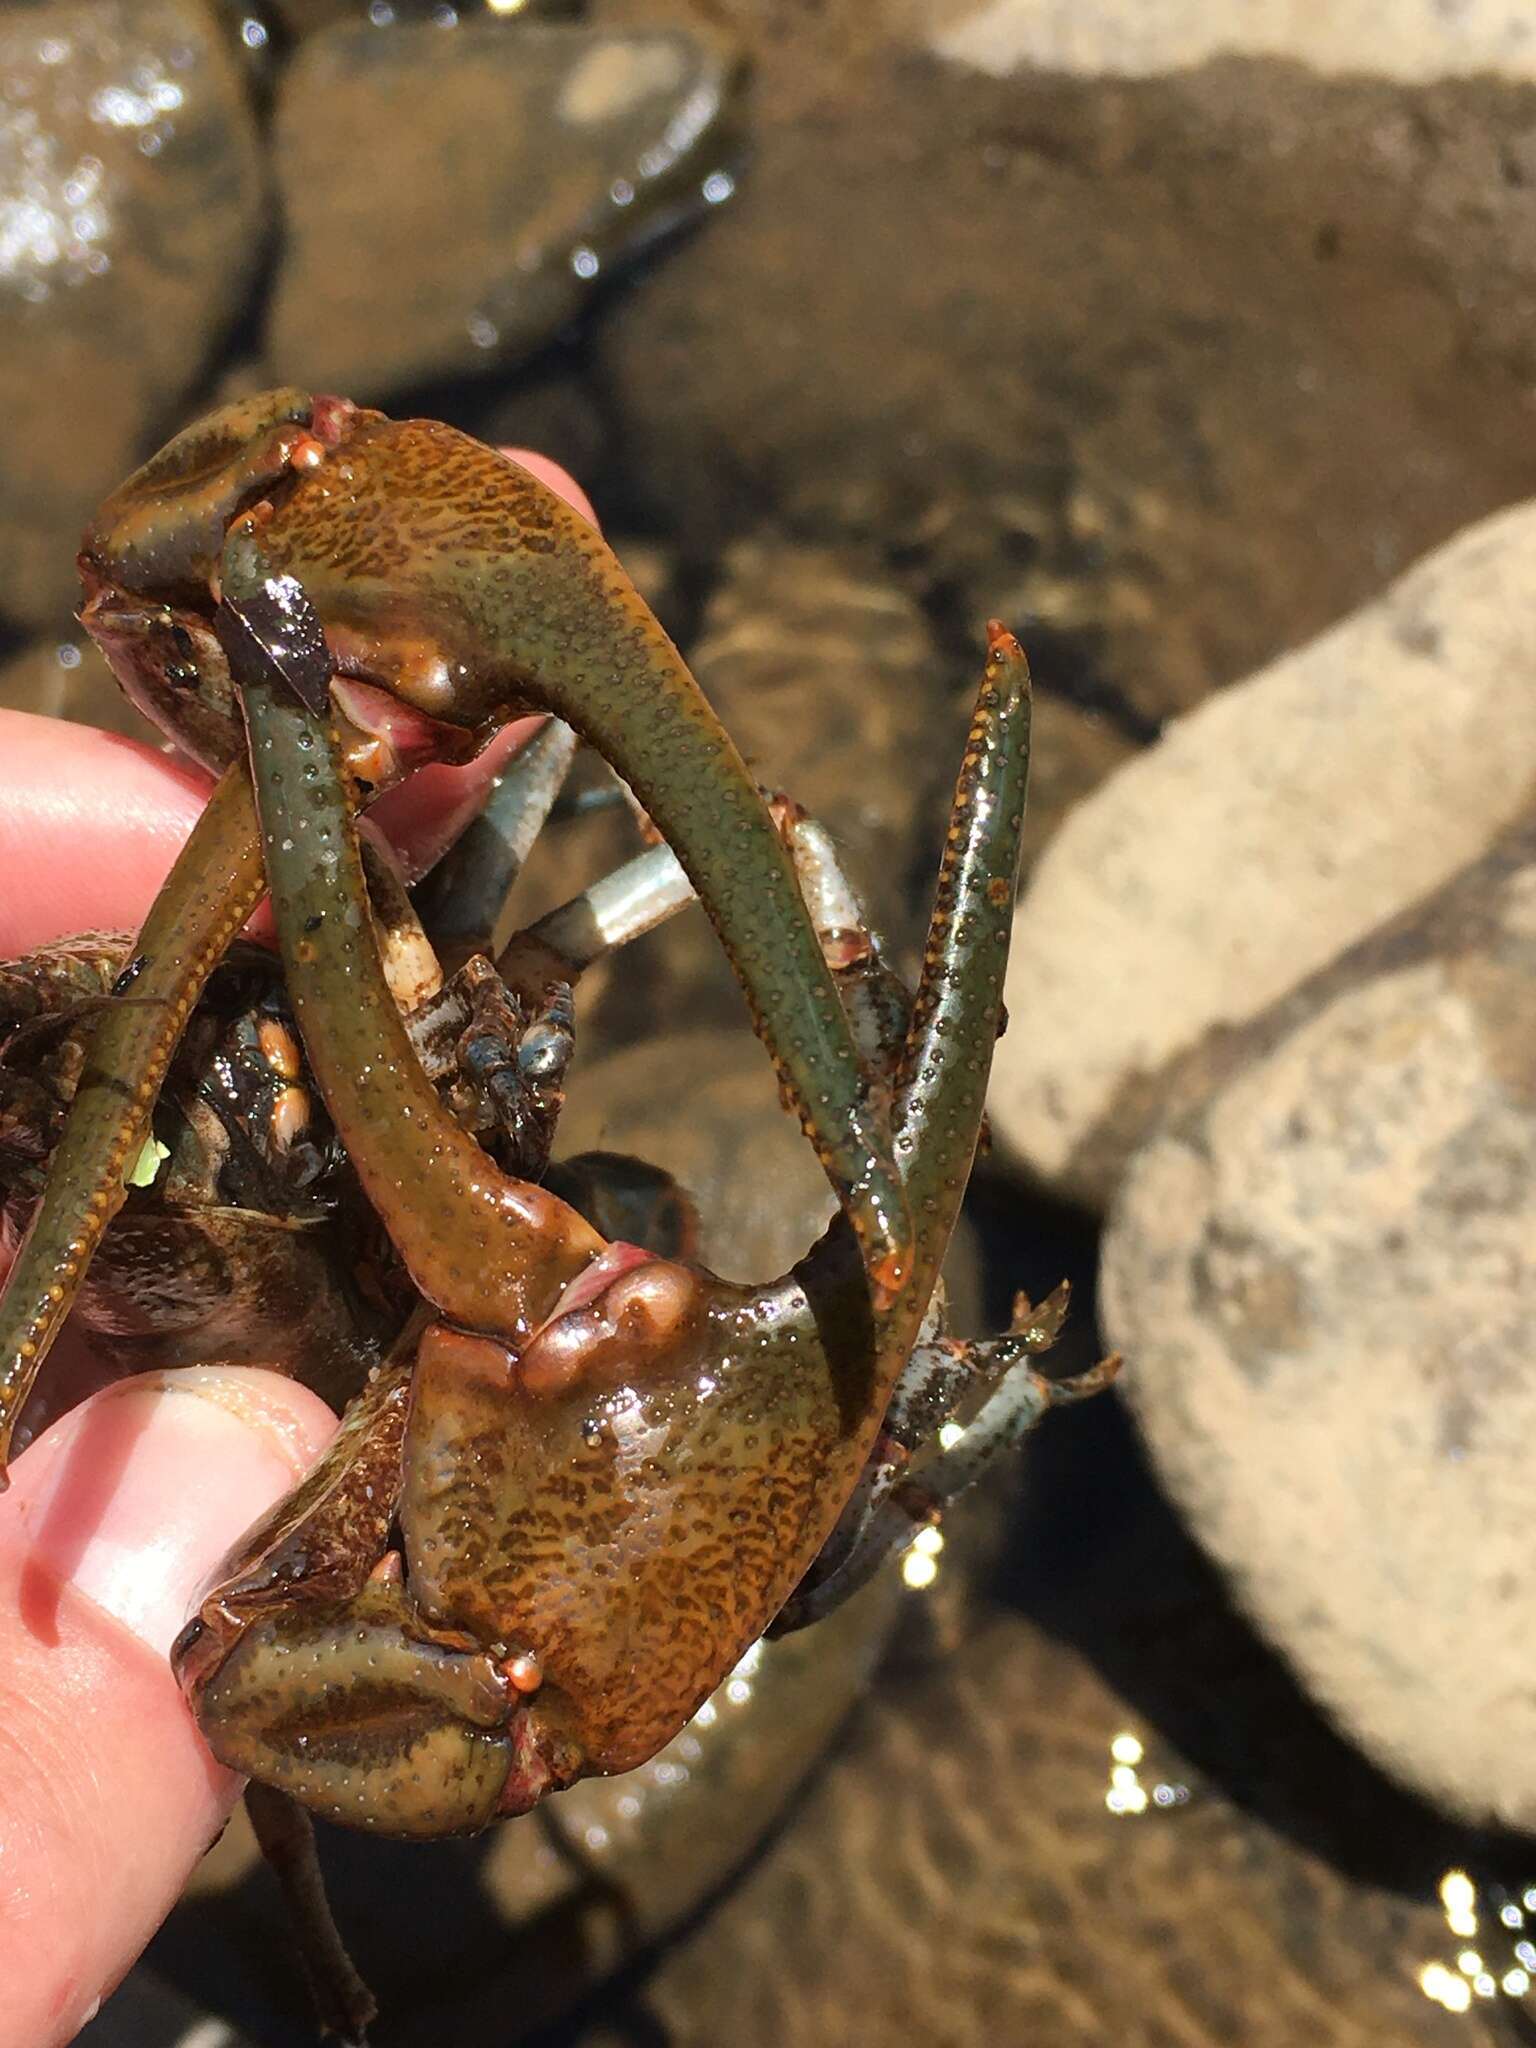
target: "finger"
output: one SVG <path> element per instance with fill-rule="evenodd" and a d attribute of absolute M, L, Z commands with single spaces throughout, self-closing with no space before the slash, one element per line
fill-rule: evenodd
<path fill-rule="evenodd" d="M 590 500 L 579 484 L 558 464 L 537 452 L 515 447 L 503 447 L 500 452 L 533 474 L 564 498 L 594 526 L 599 524 L 596 512 Z"/>
<path fill-rule="evenodd" d="M 0 898 L 0 958 L 18 956 L 54 938 L 86 927 L 137 929 L 205 800 L 210 781 L 201 770 L 142 743 L 20 712 L 0 711 L 0 769 L 5 795 L 0 810 L 0 869 L 7 881 Z M 378 806 L 378 819 L 396 843 L 409 876 L 424 872 L 478 810 L 490 782 L 533 727 L 519 720 L 469 765 L 424 769 Z M 565 471 L 532 451 L 506 450 L 533 471 L 595 523 L 591 502 Z"/>
<path fill-rule="evenodd" d="M 14 957 L 51 938 L 85 927 L 136 929 L 206 799 L 208 779 L 197 770 L 135 741 L 25 713 L 0 710 L 0 760 L 5 799 L 0 804 L 0 869 L 7 881 L 0 893 L 0 956 Z"/>
<path fill-rule="evenodd" d="M 180 1695 L 166 1657 L 189 1611 L 225 1553 L 263 1509 L 295 1483 L 331 1434 L 334 1419 L 314 1395 L 273 1373 L 196 1370 L 131 1381 L 104 1391 L 60 1421 L 11 1467 L 12 1490 L 0 1501 L 0 1931 L 0 2048 L 44 2048 L 69 2041 L 134 1960 L 174 1901 L 192 1865 L 215 1838 L 239 1792 L 239 1781 L 210 1758 Z"/>

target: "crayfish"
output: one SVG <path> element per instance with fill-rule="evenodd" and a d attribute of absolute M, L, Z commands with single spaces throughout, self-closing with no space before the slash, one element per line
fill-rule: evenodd
<path fill-rule="evenodd" d="M 534 476 L 458 431 L 287 389 L 223 408 L 173 439 L 102 506 L 81 551 L 85 623 L 133 700 L 219 780 L 139 935 L 14 968 L 39 1017 L 70 1016 L 79 1046 L 70 1088 L 40 1079 L 36 1206 L 0 1311 L 0 1450 L 70 1305 L 122 1336 L 123 1358 L 263 1357 L 294 1336 L 286 1364 L 348 1404 L 340 1431 L 310 1476 L 246 1535 L 176 1645 L 179 1681 L 214 1754 L 252 1779 L 262 1837 L 292 1859 L 299 1806 L 352 1826 L 417 1837 L 474 1831 L 588 1775 L 635 1767 L 673 1736 L 757 1637 L 822 1615 L 1054 1402 L 1094 1391 L 1113 1367 L 1052 1383 L 1033 1369 L 1065 1305 L 1059 1296 L 997 1339 L 966 1345 L 944 1335 L 939 1272 L 977 1147 L 1009 938 L 1028 763 L 1029 673 L 1017 641 L 994 624 L 957 788 L 916 996 L 889 970 L 828 836 L 787 800 L 762 793 L 684 663 L 591 525 Z M 689 1260 L 676 1200 L 618 1161 L 549 1164 L 574 1027 L 572 987 L 591 960 L 696 896 L 713 922 L 839 1209 L 794 1269 L 754 1287 L 725 1282 Z M 557 791 L 577 735 L 622 778 L 658 843 L 498 949 L 500 899 Z M 516 716 L 547 714 L 468 837 L 414 903 L 360 817 L 369 801 L 425 761 L 466 759 Z M 304 1936 L 325 2022 L 359 2039 L 370 2007 L 311 1888 Z M 211 1261 L 171 1329 L 157 1325 L 145 1271 L 185 1256 L 189 1240 Z M 237 937 L 270 894 L 282 967 Z M 134 1195 L 146 1151 L 168 1162 L 157 1191 Z M 975 1418 L 941 1451 L 934 1439 L 962 1404 Z"/>

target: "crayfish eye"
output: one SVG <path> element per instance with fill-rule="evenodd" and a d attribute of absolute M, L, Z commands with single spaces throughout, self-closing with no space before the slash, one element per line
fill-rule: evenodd
<path fill-rule="evenodd" d="M 163 665 L 164 680 L 173 686 L 192 687 L 199 681 L 194 640 L 185 627 L 173 622 L 169 626 L 169 636 L 175 654 L 166 659 Z"/>
<path fill-rule="evenodd" d="M 563 1073 L 569 1063 L 573 1049 L 569 1036 L 546 1025 L 535 1025 L 523 1038 L 516 1055 L 517 1065 L 523 1075 L 532 1080 L 553 1080 Z"/>

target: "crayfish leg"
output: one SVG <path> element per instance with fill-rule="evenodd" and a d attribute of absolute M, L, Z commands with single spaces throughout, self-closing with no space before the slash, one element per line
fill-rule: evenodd
<path fill-rule="evenodd" d="M 247 1783 L 244 1799 L 255 1839 L 281 1890 L 321 2031 L 336 2035 L 345 2048 L 367 2048 L 367 2030 L 377 2016 L 377 2001 L 353 1964 L 333 1916 L 318 1855 L 313 1824 L 307 1812 L 292 1798 L 254 1779 Z"/>
<path fill-rule="evenodd" d="M 479 814 L 440 859 L 414 893 L 417 906 L 446 970 L 450 973 L 475 954 L 491 955 L 503 938 L 508 898 L 558 797 L 578 746 L 574 732 L 560 720 L 549 718 L 500 772 Z"/>

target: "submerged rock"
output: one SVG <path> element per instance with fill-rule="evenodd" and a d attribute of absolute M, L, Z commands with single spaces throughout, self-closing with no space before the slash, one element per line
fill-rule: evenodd
<path fill-rule="evenodd" d="M 44 627 L 74 603 L 78 535 L 98 499 L 141 457 L 158 430 L 178 425 L 180 405 L 263 253 L 262 184 L 256 132 L 233 57 L 210 11 L 190 0 L 48 0 L 7 10 L 0 24 L 0 296 L 7 340 L 0 356 L 0 409 L 6 420 L 6 452 L 0 471 L 0 613 Z"/>
<path fill-rule="evenodd" d="M 1536 446 L 1508 429 L 1527 404 L 1530 302 L 1536 279 L 1536 88 L 1495 77 L 1413 86 L 1363 77 L 1328 79 L 1274 59 L 1229 59 L 1163 79 L 991 78 L 848 27 L 842 44 L 816 13 L 737 2 L 733 15 L 774 17 L 758 39 L 760 139 L 738 205 L 707 241 L 683 249 L 599 338 L 640 480 L 704 545 L 775 515 L 811 540 L 902 542 L 920 574 L 966 618 L 1003 617 L 1028 640 L 1033 617 L 1071 644 L 1036 665 L 1043 685 L 1063 688 L 1085 666 L 1151 725 L 1324 627 L 1462 524 L 1536 489 Z"/>
<path fill-rule="evenodd" d="M 941 841 L 943 813 L 961 757 L 981 655 L 968 675 L 944 655 L 918 606 L 888 569 L 866 550 L 817 548 L 766 538 L 729 549 L 696 633 L 684 635 L 685 652 L 705 691 L 762 785 L 789 793 L 830 830 L 874 924 L 900 964 L 912 964 L 921 945 Z M 611 1045 L 692 1024 L 741 1029 L 747 1016 L 738 986 L 701 912 L 689 911 L 629 949 L 598 1006 L 597 1027 Z M 608 840 L 607 859 L 622 857 L 623 834 Z"/>
<path fill-rule="evenodd" d="M 1536 1689 L 1530 1680 L 1536 1589 L 1530 1570 L 1530 1445 L 1536 1434 L 1536 826 L 1528 817 L 1452 883 L 1175 1074 L 1176 1117 L 1129 1168 L 1104 1249 L 1105 1329 L 1129 1356 L 1124 1383 L 1164 1479 L 1251 1613 L 1341 1725 L 1385 1768 L 1461 1815 L 1536 1828 Z"/>
<path fill-rule="evenodd" d="M 1034 1170 L 1073 1196 L 1098 1205 L 1110 1196 L 1127 1157 L 1160 1114 L 1168 1064 L 1208 1037 L 1244 1024 L 1314 971 L 1478 855 L 1502 825 L 1525 810 L 1536 782 L 1536 661 L 1527 624 L 1536 557 L 1536 505 L 1522 506 L 1478 525 L 1423 562 L 1361 613 L 1190 714 L 1076 810 L 1041 862 L 1019 910 L 1008 995 L 1013 1028 L 1000 1047 L 991 1098 L 996 1125 Z"/>
<path fill-rule="evenodd" d="M 832 2041 L 868 2048 L 904 2041 L 963 2048 L 982 2042 L 1052 2048 L 1297 2048 L 1464 2048 L 1493 2036 L 1428 2002 L 1417 1980 L 1427 1965 L 1455 1977 L 1457 1943 L 1432 1903 L 1434 1862 L 1422 1873 L 1411 1840 L 1395 1881 L 1427 1880 L 1415 1901 L 1335 1866 L 1319 1850 L 1306 1796 L 1334 1798 L 1339 1833 L 1352 1821 L 1394 1835 L 1397 1815 L 1333 1773 L 1307 1778 L 1307 1763 L 1332 1763 L 1325 1743 L 1295 1738 L 1282 1719 L 1232 1724 L 1229 1751 L 1261 1751 L 1265 1770 L 1300 1798 L 1300 1811 L 1257 1812 L 1160 1734 L 1092 1654 L 995 1602 L 978 1602 L 939 1656 L 889 1667 L 880 1687 L 811 1789 L 802 1809 L 709 1915 L 657 1958 L 638 1991 L 605 1998 L 577 2048 L 626 2048 L 643 2022 L 675 2048 L 823 2048 Z M 1195 1632 L 1154 1599 L 1121 1597 L 1143 1630 L 1163 1633 L 1131 1654 L 1144 1671 L 1176 1640 L 1212 1714 L 1236 1710 L 1229 1667 L 1201 1661 Z M 1481 1944 L 1501 1970 L 1512 1966 L 1511 1937 L 1496 1928 Z M 1124 1553 L 1121 1574 L 1137 1581 L 1144 1558 Z"/>
<path fill-rule="evenodd" d="M 1028 796 L 1023 858 L 1025 872 L 1030 873 L 1072 811 L 1140 750 L 1136 742 L 1105 712 L 1084 707 L 1048 689 L 1036 688 L 1033 698 Z"/>
<path fill-rule="evenodd" d="M 521 359 L 546 340 L 625 265 L 665 234 L 731 196 L 735 145 L 729 129 L 742 77 L 737 57 L 717 39 L 669 28 L 628 34 L 469 19 L 449 30 L 425 21 L 337 26 L 306 39 L 281 81 L 274 137 L 286 235 L 266 332 L 272 376 L 374 396 L 395 385 Z"/>
<path fill-rule="evenodd" d="M 835 1204 L 796 1119 L 781 1108 L 771 1066 L 743 1019 L 739 1032 L 678 1029 L 621 1049 L 580 1068 L 559 1128 L 561 1156 L 595 1149 L 637 1155 L 669 1171 L 697 1207 L 701 1235 L 697 1256 L 728 1280 L 756 1283 L 788 1270 L 824 1228 Z M 713 948 L 713 935 L 700 930 L 699 943 Z"/>
<path fill-rule="evenodd" d="M 936 811 L 959 764 L 969 705 L 918 607 L 877 559 L 861 552 L 757 540 L 730 550 L 689 657 L 708 694 L 761 784 L 789 793 L 832 832 L 877 926 L 894 942 L 917 938 L 925 908 L 919 863 L 930 835 L 937 847 Z"/>

